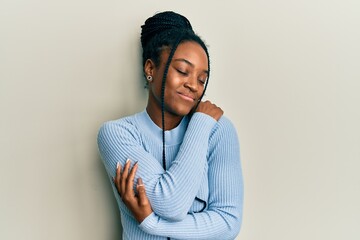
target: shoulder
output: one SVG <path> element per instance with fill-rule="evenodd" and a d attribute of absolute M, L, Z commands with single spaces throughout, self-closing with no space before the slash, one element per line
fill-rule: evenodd
<path fill-rule="evenodd" d="M 139 134 L 138 125 L 136 119 L 136 115 L 137 114 L 125 117 L 116 120 L 112 120 L 104 122 L 100 127 L 98 133 L 98 141 L 109 141 L 114 140 L 120 137 L 123 138 L 130 137 L 134 137 L 132 138 L 137 139 L 139 137 L 138 132 Z"/>
<path fill-rule="evenodd" d="M 210 145 L 226 144 L 230 142 L 238 142 L 237 130 L 231 120 L 227 117 L 223 115 L 217 122 L 213 128 L 211 132 L 209 141 Z"/>
<path fill-rule="evenodd" d="M 233 124 L 226 116 L 222 116 L 212 130 L 209 140 L 208 155 L 208 164 L 221 164 L 217 166 L 227 165 L 237 167 L 240 162 L 240 144 L 235 126 Z"/>
<path fill-rule="evenodd" d="M 212 130 L 212 134 L 211 135 L 217 134 L 221 134 L 234 133 L 236 134 L 236 129 L 234 125 L 233 124 L 230 119 L 223 115 L 217 122 L 213 128 Z"/>

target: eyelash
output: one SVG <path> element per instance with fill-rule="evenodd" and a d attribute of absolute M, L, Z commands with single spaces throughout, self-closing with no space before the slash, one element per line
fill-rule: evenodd
<path fill-rule="evenodd" d="M 179 73 L 184 76 L 188 76 L 188 73 L 186 72 L 184 72 L 178 69 L 176 69 L 178 73 Z M 201 83 L 200 84 L 204 85 L 206 83 L 206 79 L 205 81 L 203 80 L 199 80 L 201 79 L 197 80 Z"/>
<path fill-rule="evenodd" d="M 181 74 L 182 75 L 187 76 L 189 74 L 187 73 L 177 69 L 177 72 Z"/>

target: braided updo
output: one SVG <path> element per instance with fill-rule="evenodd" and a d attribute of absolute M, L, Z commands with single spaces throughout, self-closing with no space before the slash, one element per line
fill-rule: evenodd
<path fill-rule="evenodd" d="M 179 44 L 187 41 L 198 43 L 204 50 L 208 59 L 208 77 L 204 87 L 204 90 L 199 100 L 201 100 L 206 90 L 210 73 L 210 62 L 207 47 L 204 42 L 193 30 L 190 21 L 185 17 L 177 13 L 171 11 L 167 11 L 158 13 L 146 20 L 144 25 L 141 26 L 142 29 L 141 34 L 141 43 L 143 51 L 142 58 L 144 67 L 146 60 L 151 59 L 155 64 L 158 67 L 160 63 L 160 56 L 165 47 L 170 50 L 169 56 L 166 62 L 165 68 L 162 80 L 161 99 L 162 116 L 163 158 L 163 166 L 166 170 L 165 151 L 165 137 L 164 96 L 166 79 L 169 67 L 175 52 Z"/>
<path fill-rule="evenodd" d="M 145 24 L 141 26 L 142 30 L 141 35 L 141 43 L 143 48 L 144 48 L 149 40 L 150 39 L 155 35 L 166 30 L 173 29 L 186 29 L 194 33 L 192 29 L 192 27 L 188 19 L 185 17 L 179 14 L 169 11 L 165 11 L 167 12 L 162 12 L 157 14 L 152 17 L 148 18 L 145 22 Z"/>

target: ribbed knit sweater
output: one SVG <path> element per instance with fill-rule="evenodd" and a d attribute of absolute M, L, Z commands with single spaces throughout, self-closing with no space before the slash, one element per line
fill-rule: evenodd
<path fill-rule="evenodd" d="M 208 115 L 201 113 L 194 113 L 191 118 L 185 116 L 177 127 L 165 132 L 166 170 L 162 165 L 162 129 L 155 124 L 144 109 L 144 111 L 131 116 L 104 123 L 99 130 L 98 139 L 99 150 L 111 183 L 120 211 L 123 230 L 123 240 L 134 239 L 165 240 L 168 236 L 172 239 L 204 239 L 209 240 L 234 239 L 239 232 L 242 218 L 243 196 L 243 181 L 240 160 L 239 144 L 235 128 L 229 120 L 223 115 L 218 122 Z M 121 200 L 111 178 L 115 176 L 117 161 L 123 166 L 128 158 L 133 163 L 138 162 L 138 168 L 135 180 L 140 176 L 143 180 L 153 211 L 144 221 L 139 224 Z"/>

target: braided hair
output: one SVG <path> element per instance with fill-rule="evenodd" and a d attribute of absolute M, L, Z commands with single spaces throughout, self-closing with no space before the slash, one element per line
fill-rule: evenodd
<path fill-rule="evenodd" d="M 142 57 L 143 59 L 143 67 L 147 59 L 151 59 L 157 68 L 160 63 L 160 56 L 165 47 L 169 48 L 170 50 L 169 56 L 166 62 L 165 68 L 162 80 L 161 95 L 162 125 L 162 133 L 163 149 L 162 160 L 164 169 L 166 169 L 165 142 L 165 105 L 164 101 L 165 91 L 165 86 L 167 75 L 171 61 L 179 44 L 185 42 L 197 42 L 204 50 L 208 59 L 208 78 L 205 84 L 204 89 L 199 101 L 196 106 L 199 104 L 206 90 L 210 73 L 210 62 L 207 47 L 204 42 L 193 30 L 189 20 L 185 17 L 177 13 L 170 11 L 164 11 L 156 14 L 146 20 L 144 25 L 141 26 L 142 29 L 141 34 L 141 43 L 143 51 Z"/>

